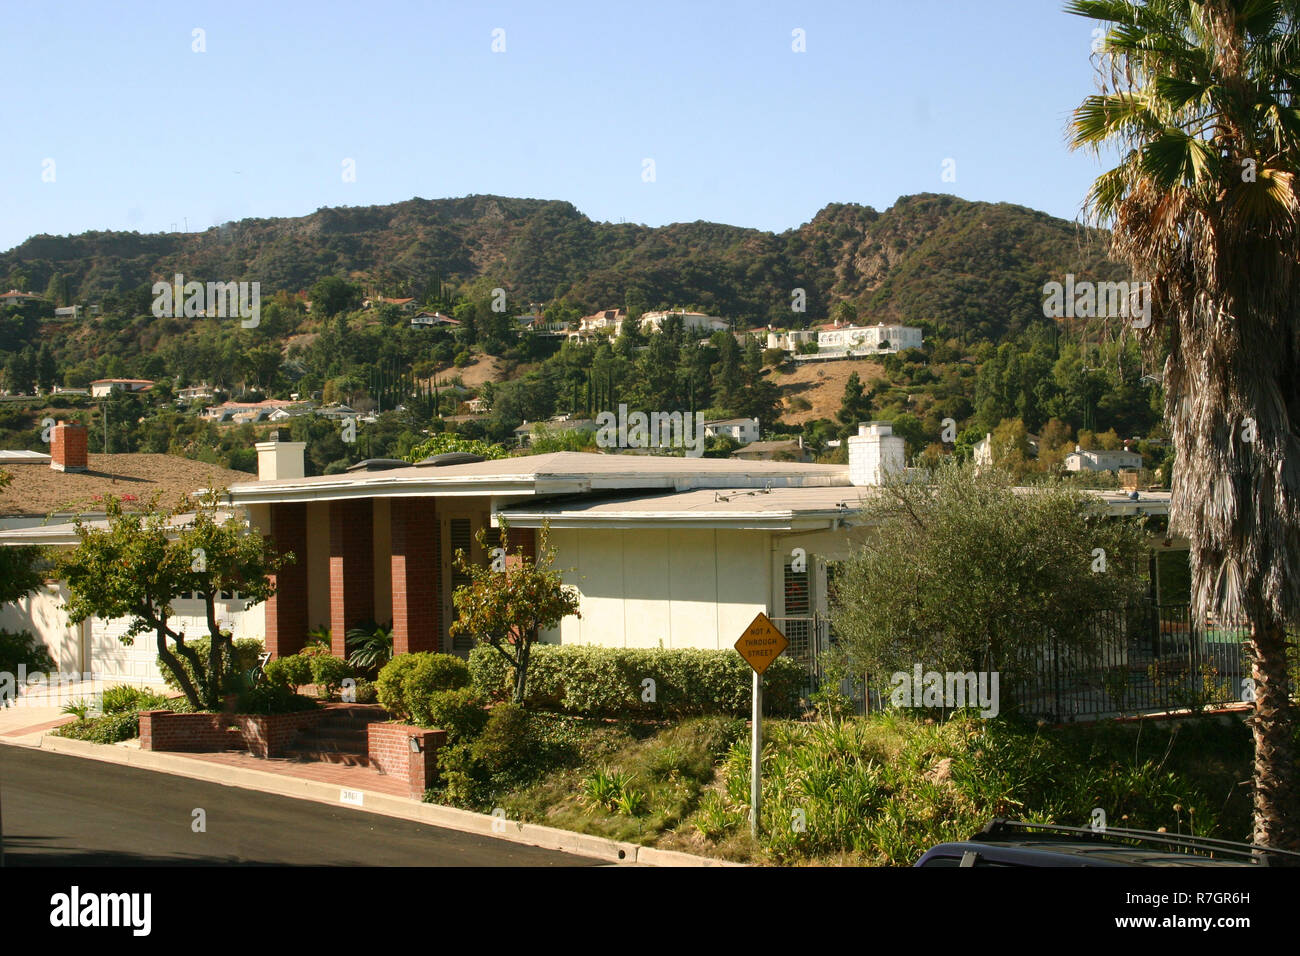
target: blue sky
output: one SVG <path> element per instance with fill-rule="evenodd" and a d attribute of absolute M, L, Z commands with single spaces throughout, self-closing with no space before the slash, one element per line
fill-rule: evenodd
<path fill-rule="evenodd" d="M 1055 0 L 859 0 L 855 2 L 466 3 L 396 2 L 65 3 L 54 1 L 8 8 L 0 41 L 6 88 L 0 100 L 0 250 L 38 233 L 67 234 L 91 229 L 198 230 L 240 218 L 305 215 L 322 206 L 358 206 L 477 193 L 568 200 L 593 219 L 660 224 L 701 219 L 781 231 L 807 221 L 828 202 L 857 202 L 884 209 L 903 193 L 950 192 L 969 199 L 1013 202 L 1074 219 L 1099 162 L 1064 145 L 1068 112 L 1093 89 L 1092 22 L 1064 14 Z M 504 52 L 493 52 L 493 30 L 504 30 Z M 804 31 L 806 52 L 793 52 L 795 29 Z M 355 163 L 355 182 L 344 182 L 344 160 Z M 202 29 L 205 52 L 194 52 L 194 29 Z M 654 160 L 654 182 L 643 179 L 644 160 Z M 947 158 L 956 180 L 942 179 Z"/>

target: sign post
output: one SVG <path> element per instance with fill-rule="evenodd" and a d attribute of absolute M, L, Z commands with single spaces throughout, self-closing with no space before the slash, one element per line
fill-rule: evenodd
<path fill-rule="evenodd" d="M 765 614 L 760 612 L 733 646 L 753 669 L 752 703 L 751 766 L 751 834 L 756 840 L 759 836 L 761 816 L 762 688 L 762 674 L 767 668 L 788 646 L 788 641 Z"/>

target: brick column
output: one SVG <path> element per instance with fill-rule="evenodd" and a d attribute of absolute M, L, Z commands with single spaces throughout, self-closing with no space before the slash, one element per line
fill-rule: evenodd
<path fill-rule="evenodd" d="M 346 630 L 373 616 L 374 567 L 373 544 L 373 509 L 370 499 L 330 502 L 330 596 L 331 650 L 335 656 L 346 657 Z"/>
<path fill-rule="evenodd" d="M 439 635 L 437 553 L 440 543 L 435 498 L 393 498 L 390 505 L 391 537 L 391 570 L 394 655 L 411 652 L 439 650 Z"/>
<path fill-rule="evenodd" d="M 509 528 L 507 532 L 508 549 L 506 563 L 508 567 L 515 567 L 520 563 L 516 552 L 522 548 L 523 552 L 535 562 L 537 557 L 536 550 L 536 530 L 529 528 Z"/>
<path fill-rule="evenodd" d="M 308 627 L 307 506 L 303 502 L 270 505 L 270 533 L 268 537 L 278 552 L 293 552 L 296 561 L 286 564 L 271 579 L 276 586 L 276 594 L 267 600 L 265 613 L 266 649 L 275 657 L 289 656 L 303 648 Z"/>

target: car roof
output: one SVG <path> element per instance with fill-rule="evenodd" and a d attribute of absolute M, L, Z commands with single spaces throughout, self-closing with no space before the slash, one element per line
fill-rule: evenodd
<path fill-rule="evenodd" d="M 939 844 L 926 852 L 915 865 L 920 866 L 942 865 L 932 862 L 935 858 L 961 860 L 968 853 L 974 854 L 973 864 L 1046 867 L 1158 866 L 1182 867 L 1251 865 L 1242 861 L 1216 859 L 1197 854 L 1151 850 L 1123 845 L 1066 841 L 1046 839 L 1040 840 L 1007 842 L 975 840 Z"/>

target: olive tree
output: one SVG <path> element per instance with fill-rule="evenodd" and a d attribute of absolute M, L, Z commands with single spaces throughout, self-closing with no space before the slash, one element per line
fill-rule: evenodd
<path fill-rule="evenodd" d="M 941 671 L 997 671 L 1002 687 L 1012 687 L 1052 642 L 1059 652 L 1096 650 L 1099 641 L 1092 617 L 1099 610 L 1122 608 L 1141 594 L 1146 538 L 1141 519 L 1106 517 L 1095 495 L 1057 484 L 1014 489 L 1007 474 L 947 459 L 922 482 L 911 475 L 892 474 L 861 513 L 868 530 L 866 543 L 837 570 L 832 597 L 832 623 L 861 673 L 884 674 L 911 670 L 917 663 Z"/>

